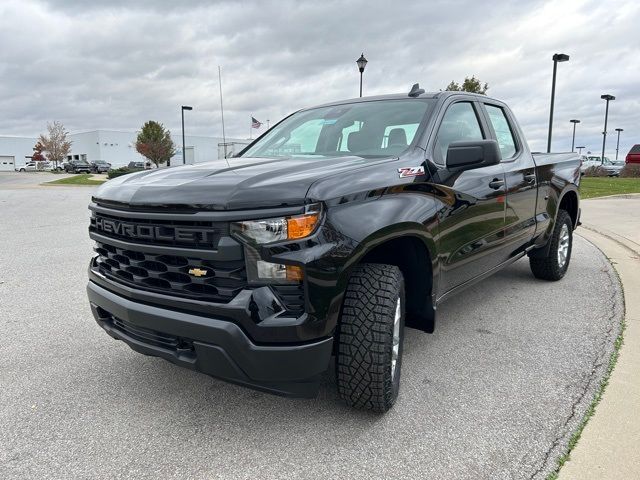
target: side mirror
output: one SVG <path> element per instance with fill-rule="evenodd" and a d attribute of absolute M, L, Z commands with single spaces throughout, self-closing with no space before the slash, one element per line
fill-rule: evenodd
<path fill-rule="evenodd" d="M 493 140 L 479 140 L 476 141 L 452 142 L 449 146 L 447 151 L 446 166 L 449 171 L 461 171 L 475 169 L 500 163 L 501 155 L 497 141 Z"/>

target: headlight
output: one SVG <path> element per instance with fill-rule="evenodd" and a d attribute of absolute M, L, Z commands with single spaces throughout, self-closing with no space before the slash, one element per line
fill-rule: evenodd
<path fill-rule="evenodd" d="M 293 284 L 302 282 L 303 278 L 303 271 L 301 267 L 296 265 L 290 265 L 268 262 L 261 259 L 257 249 L 248 245 L 244 246 L 247 275 L 250 284 L 262 284 L 266 283 L 287 284 Z"/>
<path fill-rule="evenodd" d="M 259 244 L 265 244 L 285 240 L 292 240 L 304 238 L 312 234 L 316 228 L 320 220 L 320 204 L 314 204 L 307 207 L 304 214 L 295 216 L 275 218 L 253 221 L 246 221 L 233 223 L 231 227 L 232 232 L 251 240 Z"/>

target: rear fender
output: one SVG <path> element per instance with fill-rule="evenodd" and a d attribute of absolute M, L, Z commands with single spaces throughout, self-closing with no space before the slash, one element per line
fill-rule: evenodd
<path fill-rule="evenodd" d="M 561 190 L 552 187 L 548 193 L 547 208 L 547 214 L 550 220 L 546 229 L 538 243 L 541 247 L 533 249 L 528 256 L 535 258 L 543 258 L 548 256 L 551 242 L 550 241 L 556 222 L 558 213 L 563 200 L 567 193 L 571 192 L 575 193 L 578 199 L 577 210 L 574 223 L 574 230 L 578 225 L 579 213 L 580 209 L 579 204 L 579 192 L 578 187 L 574 184 L 568 184 Z"/>

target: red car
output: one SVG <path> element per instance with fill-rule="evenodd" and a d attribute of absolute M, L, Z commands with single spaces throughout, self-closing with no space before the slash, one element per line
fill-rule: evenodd
<path fill-rule="evenodd" d="M 640 144 L 637 144 L 633 146 L 629 152 L 626 157 L 625 163 L 628 164 L 640 164 Z"/>

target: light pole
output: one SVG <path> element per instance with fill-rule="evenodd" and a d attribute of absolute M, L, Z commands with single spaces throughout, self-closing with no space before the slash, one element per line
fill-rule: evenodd
<path fill-rule="evenodd" d="M 601 163 L 604 164 L 605 149 L 606 145 L 607 125 L 608 119 L 609 101 L 615 100 L 615 96 L 609 94 L 601 95 L 601 99 L 606 100 L 605 120 L 603 134 L 603 141 L 602 150 Z"/>
<path fill-rule="evenodd" d="M 579 147 L 575 147 L 580 151 L 577 153 L 581 154 L 582 149 L 587 148 L 584 146 L 577 146 Z"/>
<path fill-rule="evenodd" d="M 181 108 L 182 126 L 182 149 L 183 165 L 186 164 L 185 152 L 186 152 L 185 148 L 185 144 L 184 123 L 184 112 L 185 110 L 190 111 L 194 109 L 190 106 L 184 106 L 184 104 Z"/>
<path fill-rule="evenodd" d="M 616 162 L 618 159 L 619 144 L 620 138 L 620 133 L 624 131 L 622 128 L 616 128 L 615 130 L 617 133 L 617 137 L 616 156 Z"/>
<path fill-rule="evenodd" d="M 575 119 L 571 119 L 570 122 L 573 123 L 573 127 L 572 146 L 572 150 L 571 148 L 572 153 L 574 152 L 575 136 L 576 128 L 576 124 L 580 123 L 580 120 Z"/>
<path fill-rule="evenodd" d="M 362 89 L 363 73 L 368 62 L 364 56 L 363 52 L 360 57 L 356 62 L 357 63 L 360 74 L 360 97 L 362 97 Z"/>
<path fill-rule="evenodd" d="M 564 62 L 569 60 L 569 56 L 565 54 L 559 54 L 557 53 L 552 56 L 553 64 L 552 89 L 551 94 L 550 115 L 548 137 L 547 149 L 547 153 L 550 153 L 551 149 L 552 132 L 553 122 L 554 107 L 555 91 L 556 82 L 557 62 Z"/>

